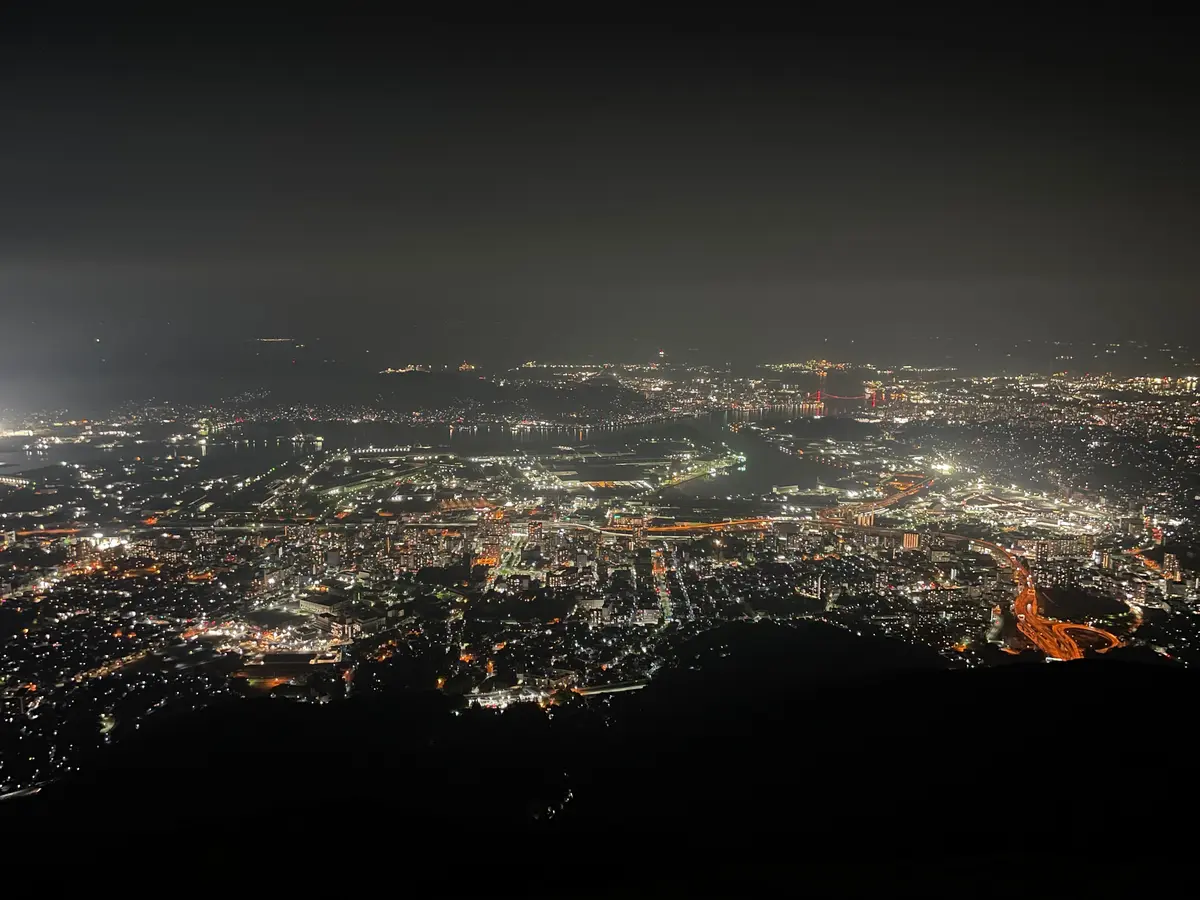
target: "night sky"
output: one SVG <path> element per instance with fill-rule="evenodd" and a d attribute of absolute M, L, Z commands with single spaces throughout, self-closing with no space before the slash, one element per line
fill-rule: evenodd
<path fill-rule="evenodd" d="M 61 378 L 233 365 L 255 336 L 290 335 L 348 363 L 646 357 L 659 347 L 712 359 L 792 359 L 823 351 L 891 362 L 928 352 L 928 343 L 989 352 L 1016 339 L 1188 341 L 1200 324 L 1195 28 L 1187 21 L 827 21 L 755 34 L 717 23 L 462 27 L 429 21 L 214 18 L 57 21 L 34 13 L 7 19 L 0 40 L 0 326 L 4 334 L 0 372 Z"/>

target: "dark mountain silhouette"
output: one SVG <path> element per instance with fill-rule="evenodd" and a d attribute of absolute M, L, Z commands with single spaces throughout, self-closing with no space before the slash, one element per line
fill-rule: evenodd
<path fill-rule="evenodd" d="M 1023 872 L 1042 871 L 1056 859 L 1113 843 L 1125 827 L 1170 846 L 1172 828 L 1155 817 L 1194 801 L 1194 780 L 1188 773 L 1189 704 L 1197 684 L 1193 674 L 1173 667 L 1094 660 L 1054 665 L 1034 663 L 970 671 L 946 671 L 935 653 L 810 622 L 800 627 L 739 623 L 707 633 L 680 646 L 674 663 L 641 692 L 585 700 L 571 694 L 547 713 L 534 706 L 515 706 L 502 713 L 457 708 L 455 701 L 437 693 L 387 693 L 317 707 L 272 700 L 230 702 L 197 714 L 152 722 L 80 776 L 0 808 L 0 822 L 53 831 L 101 818 L 122 821 L 125 829 L 187 832 L 219 826 L 236 809 L 252 809 L 261 829 L 324 809 L 351 823 L 382 814 L 420 825 L 421 835 L 455 833 L 471 848 L 480 827 L 509 846 L 526 842 L 612 856 L 604 877 L 622 877 L 644 852 L 680 860 L 652 877 L 683 885 L 724 877 L 786 878 L 800 852 L 816 877 L 837 880 L 841 860 L 872 880 L 899 859 L 916 880 L 965 867 L 1021 864 Z M 580 859 L 568 853 L 539 871 L 547 875 Z M 448 852 L 441 842 L 427 852 Z"/>

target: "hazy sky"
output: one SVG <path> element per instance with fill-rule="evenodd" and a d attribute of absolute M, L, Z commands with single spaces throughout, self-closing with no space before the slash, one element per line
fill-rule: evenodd
<path fill-rule="evenodd" d="M 998 341 L 1020 336 L 1185 338 L 1200 326 L 1195 32 L 1187 23 L 1099 20 L 976 23 L 845 21 L 757 35 L 719 27 L 502 25 L 465 28 L 431 22 L 214 19 L 60 22 L 34 15 L 6 21 L 0 43 L 0 300 L 4 371 L 51 365 L 87 374 L 202 356 L 216 366 L 229 345 L 272 332 L 316 341 L 347 355 L 370 349 L 379 360 L 640 355 L 644 347 L 697 348 L 716 357 L 800 356 L 825 339 L 890 354 L 899 340 L 935 334 L 950 342 Z"/>

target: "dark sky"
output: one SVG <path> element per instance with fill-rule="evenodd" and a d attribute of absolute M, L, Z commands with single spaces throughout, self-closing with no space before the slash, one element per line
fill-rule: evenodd
<path fill-rule="evenodd" d="M 902 359 L 906 340 L 998 344 L 1031 334 L 1056 339 L 1188 339 L 1200 324 L 1200 231 L 1195 29 L 1189 21 L 1103 19 L 958 21 L 826 20 L 756 33 L 717 24 L 457 26 L 429 21 L 256 18 L 67 19 L 24 13 L 6 21 L 0 41 L 0 285 L 3 372 L 46 367 L 87 376 L 173 364 L 218 367 L 252 337 L 277 334 L 302 338 L 340 357 L 378 361 L 646 356 L 651 348 L 696 349 L 713 358 L 802 358 L 825 346 Z"/>

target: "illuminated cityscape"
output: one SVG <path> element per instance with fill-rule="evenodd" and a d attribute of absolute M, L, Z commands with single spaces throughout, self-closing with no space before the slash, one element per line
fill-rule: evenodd
<path fill-rule="evenodd" d="M 592 389 L 586 417 L 539 409 L 515 390 L 509 412 L 429 409 L 417 416 L 384 408 L 280 409 L 267 395 L 241 396 L 203 408 L 156 405 L 63 422 L 39 413 L 8 421 L 0 502 L 0 614 L 3 618 L 4 790 L 19 793 L 79 769 L 94 752 L 165 708 L 193 708 L 260 695 L 322 705 L 394 687 L 437 690 L 467 706 L 552 708 L 570 698 L 639 691 L 676 663 L 678 646 L 734 622 L 816 623 L 920 647 L 947 669 L 1002 665 L 1018 660 L 1064 661 L 1113 653 L 1152 657 L 1183 667 L 1200 664 L 1200 567 L 1195 567 L 1199 399 L 1195 377 L 979 376 L 819 362 L 735 372 L 687 365 L 527 366 L 489 373 L 491 383 L 552 385 L 549 396 Z"/>
<path fill-rule="evenodd" d="M 133 17 L 101 4 L 68 16 L 43 4 L 9 4 L 0 27 L 0 337 L 0 823 L 11 872 L 91 889 L 157 870 L 251 891 L 299 874 L 308 890 L 380 869 L 396 892 L 543 896 L 894 896 L 1145 893 L 1191 872 L 1191 711 L 1200 673 L 1200 139 L 1195 18 L 1139 8 L 1042 9 L 983 17 L 804 8 L 789 22 L 738 22 L 735 9 L 611 20 L 608 7 L 525 16 L 516 8 L 368 11 L 157 6 Z"/>

